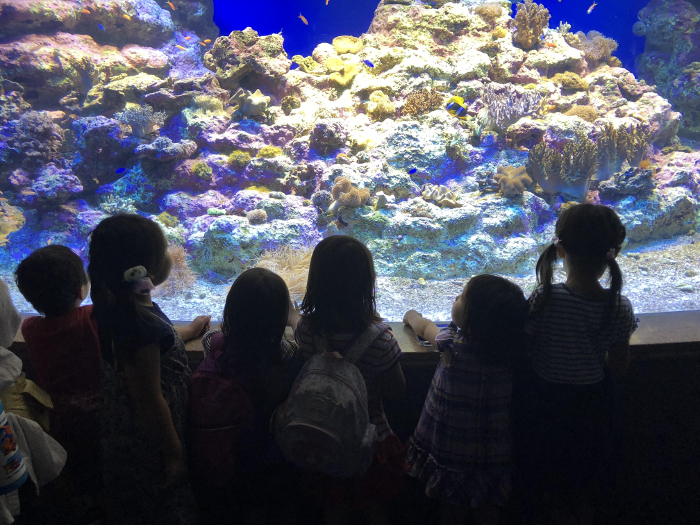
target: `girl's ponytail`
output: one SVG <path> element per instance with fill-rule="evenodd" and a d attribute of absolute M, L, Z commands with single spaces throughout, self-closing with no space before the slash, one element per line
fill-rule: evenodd
<path fill-rule="evenodd" d="M 609 310 L 610 314 L 614 313 L 619 304 L 623 282 L 622 272 L 615 258 L 610 258 L 608 261 L 608 266 L 610 278 L 610 297 Z"/>
<path fill-rule="evenodd" d="M 552 242 L 541 255 L 536 265 L 537 285 L 543 286 L 542 299 L 538 303 L 537 310 L 541 310 L 549 298 L 551 292 L 553 279 L 554 267 L 557 260 L 557 246 L 556 242 Z"/>

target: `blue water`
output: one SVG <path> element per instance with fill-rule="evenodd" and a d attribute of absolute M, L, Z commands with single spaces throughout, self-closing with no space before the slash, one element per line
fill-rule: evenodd
<path fill-rule="evenodd" d="M 324 0 L 259 0 L 251 2 L 224 0 L 215 0 L 214 21 L 223 35 L 250 27 L 262 34 L 282 33 L 285 39 L 285 48 L 289 56 L 298 55 L 309 56 L 317 45 L 324 42 L 330 43 L 334 37 L 341 35 L 359 36 L 369 28 L 378 2 L 374 0 L 330 0 L 327 6 Z M 560 21 L 569 22 L 572 32 L 596 30 L 617 41 L 620 47 L 615 54 L 627 69 L 634 71 L 634 59 L 644 48 L 644 38 L 635 36 L 632 32 L 632 26 L 637 20 L 637 12 L 647 4 L 649 0 L 630 0 L 614 2 L 607 0 L 601 0 L 589 15 L 587 11 L 593 0 L 543 0 L 542 4 L 548 8 L 551 14 L 550 27 L 557 28 Z M 301 12 L 310 23 L 307 27 L 298 17 Z"/>

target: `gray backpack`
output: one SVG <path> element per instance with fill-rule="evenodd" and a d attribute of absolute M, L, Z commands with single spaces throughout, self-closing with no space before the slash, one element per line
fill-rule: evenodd
<path fill-rule="evenodd" d="M 320 337 L 315 337 L 316 347 L 324 350 L 310 359 L 300 371 L 287 399 L 273 414 L 271 422 L 277 444 L 289 462 L 305 469 L 336 477 L 348 477 L 365 474 L 372 461 L 377 437 L 376 426 L 369 421 L 367 388 L 360 371 L 355 365 L 367 349 L 387 327 L 373 324 L 360 334 L 343 357 L 337 352 L 328 352 L 326 341 Z"/>

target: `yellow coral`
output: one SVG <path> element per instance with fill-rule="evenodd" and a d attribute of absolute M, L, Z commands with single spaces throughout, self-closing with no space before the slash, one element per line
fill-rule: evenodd
<path fill-rule="evenodd" d="M 593 107 L 588 105 L 576 105 L 563 114 L 570 116 L 577 116 L 588 122 L 594 122 L 598 118 L 598 114 L 597 110 Z"/>
<path fill-rule="evenodd" d="M 331 82 L 335 83 L 337 87 L 344 88 L 350 85 L 350 84 L 354 78 L 358 73 L 358 68 L 354 64 L 350 64 L 344 63 L 343 72 L 335 72 L 330 74 L 329 78 Z"/>
<path fill-rule="evenodd" d="M 495 39 L 500 39 L 506 37 L 508 34 L 508 30 L 500 26 L 497 26 L 491 33 L 492 37 Z"/>
<path fill-rule="evenodd" d="M 341 54 L 350 53 L 355 54 L 360 52 L 363 48 L 363 43 L 361 39 L 356 37 L 343 35 L 338 37 L 334 38 L 332 43 L 336 53 Z"/>
<path fill-rule="evenodd" d="M 369 101 L 365 106 L 368 115 L 374 120 L 382 120 L 388 117 L 393 117 L 395 113 L 395 107 L 388 96 L 380 90 L 374 92 L 369 96 Z"/>
<path fill-rule="evenodd" d="M 257 158 L 271 158 L 279 156 L 283 154 L 283 150 L 281 148 L 273 146 L 263 146 L 257 153 Z"/>
<path fill-rule="evenodd" d="M 343 60 L 337 57 L 330 57 L 324 62 L 324 66 L 331 72 L 342 72 L 345 66 Z"/>
<path fill-rule="evenodd" d="M 0 246 L 5 246 L 8 240 L 8 236 L 12 233 L 22 228 L 26 221 L 21 209 L 13 206 L 9 204 L 6 198 L 1 197 L 2 193 L 0 193 Z"/>
<path fill-rule="evenodd" d="M 492 2 L 481 4 L 474 8 L 474 12 L 482 18 L 487 21 L 491 21 L 499 17 L 503 14 L 503 10 L 502 6 L 498 3 Z"/>
<path fill-rule="evenodd" d="M 578 91 L 587 91 L 589 87 L 588 82 L 583 79 L 577 74 L 573 72 L 567 72 L 563 73 L 556 73 L 550 80 L 555 83 L 560 85 L 564 89 Z"/>

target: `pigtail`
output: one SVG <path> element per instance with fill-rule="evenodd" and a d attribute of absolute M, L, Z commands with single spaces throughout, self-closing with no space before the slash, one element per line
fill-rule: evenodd
<path fill-rule="evenodd" d="M 609 287 L 610 295 L 605 324 L 606 325 L 611 322 L 612 316 L 616 311 L 620 304 L 621 292 L 623 284 L 623 279 L 622 272 L 617 262 L 613 257 L 607 260 L 610 278 L 610 283 Z"/>
<path fill-rule="evenodd" d="M 538 302 L 537 311 L 540 311 L 544 306 L 551 294 L 552 284 L 553 280 L 554 266 L 557 260 L 557 247 L 556 243 L 551 243 L 540 256 L 536 265 L 537 285 L 539 286 L 543 286 L 542 298 Z"/>

